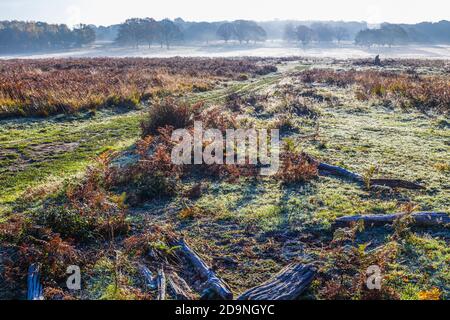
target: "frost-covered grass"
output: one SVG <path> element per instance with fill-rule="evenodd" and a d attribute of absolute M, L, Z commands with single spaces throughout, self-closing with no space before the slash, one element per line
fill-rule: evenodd
<path fill-rule="evenodd" d="M 54 121 L 50 119 L 8 123 L 0 132 L 0 142 L 8 151 L 1 160 L 5 166 L 23 165 L 16 173 L 2 172 L 3 185 L 11 186 L 2 194 L 2 201 L 18 214 L 45 218 L 32 220 L 51 228 L 70 232 L 64 223 L 85 229 L 89 242 L 73 242 L 87 275 L 87 295 L 81 298 L 104 299 L 144 299 L 156 295 L 139 281 L 138 264 L 144 262 L 155 273 L 160 261 L 170 261 L 174 250 L 166 240 L 172 236 L 184 236 L 189 243 L 217 272 L 237 294 L 261 283 L 291 262 L 315 262 L 320 271 L 304 298 L 333 299 L 393 298 L 402 299 L 450 298 L 448 264 L 450 234 L 448 228 L 428 229 L 412 229 L 404 222 L 392 227 L 341 230 L 335 233 L 331 226 L 336 218 L 344 215 L 397 213 L 410 210 L 448 211 L 450 200 L 448 180 L 450 159 L 448 117 L 441 114 L 424 114 L 415 109 L 406 110 L 371 99 L 363 101 L 356 99 L 354 86 L 341 88 L 324 84 L 303 82 L 297 74 L 311 67 L 346 69 L 353 67 L 351 63 L 303 60 L 279 65 L 279 73 L 238 82 L 230 82 L 225 86 L 210 91 L 184 95 L 183 102 L 205 102 L 204 109 L 216 104 L 225 115 L 233 116 L 239 125 L 266 128 L 282 127 L 284 144 L 297 151 L 303 151 L 322 161 L 347 168 L 366 176 L 404 179 L 421 183 L 427 189 L 416 191 L 369 188 L 331 177 L 315 177 L 304 182 L 287 183 L 272 177 L 250 177 L 242 175 L 232 179 L 207 176 L 200 171 L 179 177 L 172 167 L 168 178 L 157 187 L 173 186 L 175 191 L 140 202 L 126 200 L 131 194 L 130 185 L 142 188 L 154 188 L 155 179 L 141 180 L 143 172 L 129 171 L 120 178 L 121 183 L 108 188 L 115 176 L 105 168 L 106 157 L 85 175 L 89 178 L 72 178 L 69 187 L 64 183 L 56 190 L 50 189 L 55 175 L 62 182 L 68 173 L 79 171 L 96 155 L 107 149 L 122 150 L 139 138 L 138 124 L 144 115 L 138 112 L 121 114 L 99 112 L 92 118 Z M 370 296 L 358 280 L 366 272 L 365 267 L 375 262 L 383 265 L 383 291 Z M 96 227 L 106 220 L 118 229 L 113 241 L 77 221 L 77 212 L 94 215 Z M 117 163 L 135 163 L 139 157 L 133 147 L 118 155 Z M 199 288 L 189 269 L 179 265 L 177 269 L 196 292 Z M 98 207 L 111 214 L 127 212 L 125 221 L 104 217 Z M 30 186 L 28 193 L 35 195 L 33 200 L 16 199 Z M 43 278 L 46 285 L 55 287 L 51 274 Z M 19 163 L 24 154 L 37 161 Z M 18 224 L 3 225 L 6 234 Z M 441 73 L 432 66 L 423 72 Z M 149 141 L 139 140 L 140 147 Z M 43 185 L 47 192 L 39 192 Z M 396 65 L 388 67 L 395 72 Z M 229 98 L 235 92 L 239 97 Z M 63 209 L 54 213 L 55 207 Z"/>

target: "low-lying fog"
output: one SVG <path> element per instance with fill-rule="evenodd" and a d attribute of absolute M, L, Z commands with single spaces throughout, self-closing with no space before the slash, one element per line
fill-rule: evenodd
<path fill-rule="evenodd" d="M 435 59 L 450 59 L 450 45 L 429 45 L 425 46 L 419 45 L 384 47 L 371 47 L 371 48 L 356 46 L 350 43 L 338 45 L 323 46 L 317 45 L 309 45 L 305 47 L 294 44 L 288 45 L 284 42 L 272 41 L 268 41 L 261 44 L 215 44 L 195 46 L 174 46 L 170 49 L 162 48 L 156 45 L 149 49 L 147 46 L 142 46 L 138 49 L 132 48 L 117 47 L 107 44 L 98 43 L 88 48 L 74 50 L 56 51 L 45 53 L 41 52 L 31 53 L 0 55 L 0 59 L 25 58 L 58 58 L 81 57 L 169 57 L 178 56 L 201 57 L 234 57 L 238 56 L 277 57 L 294 56 L 317 57 L 327 57 L 340 59 L 351 58 L 363 58 L 372 57 L 379 54 L 384 58 L 412 58 Z"/>

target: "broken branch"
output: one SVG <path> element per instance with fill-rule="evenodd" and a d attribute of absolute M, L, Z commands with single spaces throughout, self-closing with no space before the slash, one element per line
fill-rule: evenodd
<path fill-rule="evenodd" d="M 345 178 L 360 184 L 364 183 L 364 179 L 362 175 L 353 172 L 344 168 L 323 163 L 318 164 L 319 173 L 322 175 L 326 175 L 337 176 L 343 178 Z M 400 188 L 414 190 L 421 190 L 425 189 L 425 187 L 416 183 L 404 180 L 398 179 L 370 179 L 369 184 L 373 186 L 384 186 L 392 188 Z"/>
<path fill-rule="evenodd" d="M 29 266 L 27 280 L 27 300 L 44 300 L 43 294 L 43 290 L 42 286 L 40 282 L 40 269 L 38 265 L 37 264 L 33 264 Z"/>
<path fill-rule="evenodd" d="M 223 280 L 219 279 L 216 275 L 206 263 L 190 248 L 186 242 L 182 238 L 177 244 L 181 252 L 205 281 L 205 289 L 202 294 L 202 297 L 215 298 L 217 299 L 230 300 L 233 298 L 233 294 L 228 286 Z"/>
<path fill-rule="evenodd" d="M 158 271 L 158 275 L 156 280 L 157 284 L 158 292 L 157 300 L 166 300 L 166 279 L 165 274 L 163 268 L 160 268 Z"/>

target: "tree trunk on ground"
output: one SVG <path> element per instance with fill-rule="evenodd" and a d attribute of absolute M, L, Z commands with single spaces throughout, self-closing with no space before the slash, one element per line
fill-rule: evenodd
<path fill-rule="evenodd" d="M 364 179 L 362 175 L 340 167 L 331 165 L 324 163 L 318 163 L 319 174 L 324 175 L 328 175 L 341 177 L 352 181 L 360 184 L 364 183 Z M 400 188 L 412 190 L 421 190 L 425 189 L 425 187 L 416 183 L 400 179 L 370 179 L 369 185 L 374 186 L 384 186 L 394 188 Z"/>
<path fill-rule="evenodd" d="M 160 268 L 158 271 L 157 281 L 158 293 L 157 300 L 166 300 L 166 279 L 165 274 L 163 268 Z"/>
<path fill-rule="evenodd" d="M 228 285 L 216 276 L 216 274 L 211 269 L 187 244 L 184 240 L 181 240 L 174 245 L 181 247 L 179 250 L 186 259 L 187 259 L 194 268 L 205 281 L 205 289 L 202 294 L 202 298 L 217 299 L 230 300 L 234 297 Z"/>
<path fill-rule="evenodd" d="M 176 273 L 174 272 L 170 272 L 167 276 L 168 284 L 170 289 L 177 300 L 194 300 L 195 296 L 192 291 L 188 284 Z"/>
<path fill-rule="evenodd" d="M 341 177 L 357 182 L 362 183 L 364 178 L 360 175 L 356 173 L 354 173 L 346 169 L 336 166 L 331 165 L 324 163 L 319 163 L 318 168 L 321 173 L 325 175 L 329 175 L 328 174 Z"/>
<path fill-rule="evenodd" d="M 314 267 L 310 265 L 292 264 L 282 270 L 270 280 L 256 287 L 249 290 L 240 296 L 239 296 L 237 300 L 294 300 L 298 299 L 301 295 L 310 285 L 314 277 L 316 272 Z"/>
<path fill-rule="evenodd" d="M 346 216 L 336 219 L 333 225 L 334 228 L 345 227 L 362 220 L 366 227 L 377 226 L 389 225 L 394 223 L 398 219 L 405 216 L 405 213 L 399 213 L 401 214 L 378 215 L 364 215 Z M 433 227 L 437 226 L 448 227 L 450 226 L 450 217 L 447 213 L 439 212 L 419 212 L 411 214 L 412 220 L 412 225 L 420 227 Z"/>
<path fill-rule="evenodd" d="M 371 179 L 370 181 L 370 185 L 379 186 L 386 186 L 392 188 L 400 188 L 412 190 L 423 190 L 426 188 L 425 187 L 416 183 L 404 180 L 398 179 Z"/>

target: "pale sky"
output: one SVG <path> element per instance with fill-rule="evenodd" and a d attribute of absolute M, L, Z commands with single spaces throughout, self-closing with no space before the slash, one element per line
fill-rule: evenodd
<path fill-rule="evenodd" d="M 242 19 L 263 20 L 284 19 L 307 20 L 327 20 L 366 21 L 370 23 L 390 22 L 395 23 L 413 23 L 428 21 L 450 20 L 450 1 L 446 0 L 312 0 L 305 1 L 295 0 L 148 0 L 5 0 L 0 0 L 0 20 L 25 20 L 44 21 L 54 23 L 65 23 L 71 26 L 80 23 L 88 23 L 106 25 L 119 23 L 131 17 L 153 17 L 157 19 L 181 17 L 186 20 L 193 21 L 209 21 Z"/>

